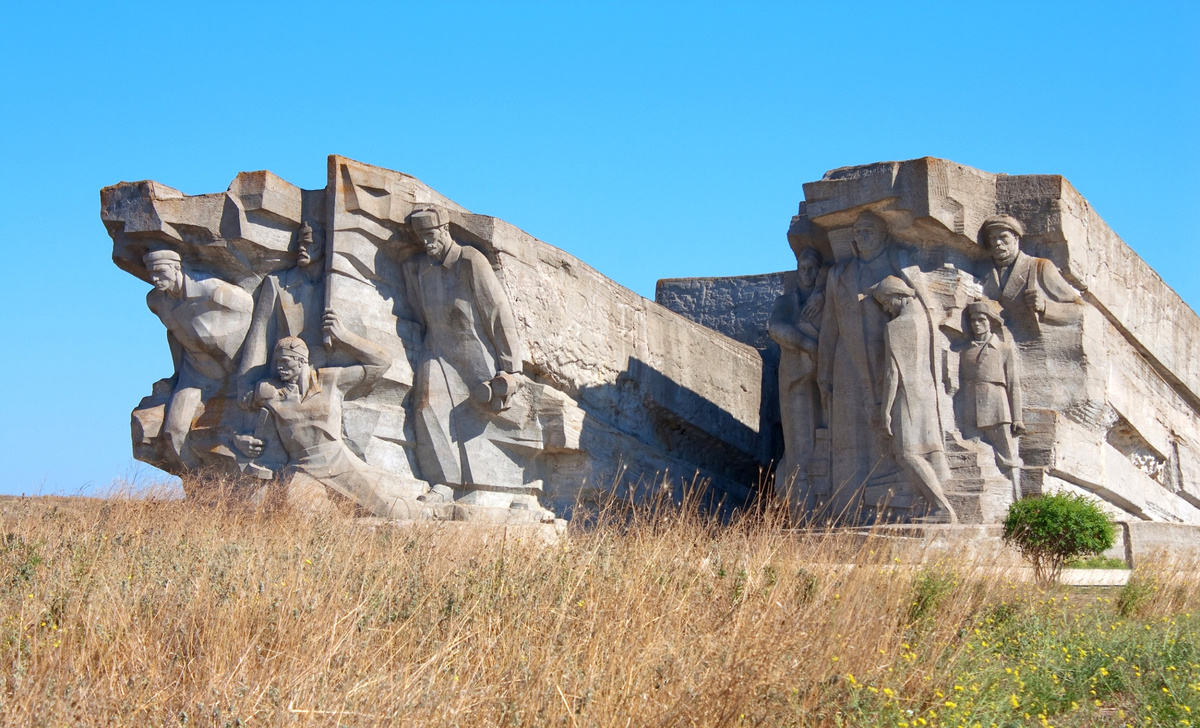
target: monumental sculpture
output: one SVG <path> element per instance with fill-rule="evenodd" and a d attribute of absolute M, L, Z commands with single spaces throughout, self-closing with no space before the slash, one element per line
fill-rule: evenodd
<path fill-rule="evenodd" d="M 310 364 L 310 349 L 301 337 L 287 336 L 276 341 L 273 358 L 278 376 L 258 383 L 250 402 L 265 415 L 259 422 L 272 424 L 289 457 L 281 496 L 289 503 L 308 511 L 330 512 L 344 505 L 378 517 L 416 517 L 423 510 L 416 498 L 427 490 L 416 482 L 398 483 L 386 473 L 373 469 L 347 449 L 342 433 L 343 397 L 356 389 L 370 390 L 390 365 L 390 358 L 381 348 L 347 330 L 336 312 L 328 311 L 323 318 L 323 331 L 334 348 L 346 349 L 360 365 L 316 368 Z M 269 433 L 258 427 L 253 434 L 234 436 L 235 443 L 245 455 L 256 458 L 262 455 Z"/>
<path fill-rule="evenodd" d="M 202 487 L 201 471 L 242 474 L 246 497 L 284 502 L 308 511 L 403 519 L 447 519 L 512 524 L 547 522 L 612 493 L 633 495 L 668 484 L 678 495 L 693 482 L 707 486 L 712 503 L 745 504 L 758 462 L 761 364 L 755 351 L 658 306 L 602 277 L 585 264 L 498 219 L 471 213 L 408 175 L 333 156 L 324 189 L 302 190 L 267 172 L 240 173 L 224 193 L 190 196 L 154 182 L 122 183 L 101 191 L 101 216 L 112 238 L 114 263 L 155 286 L 148 302 L 166 326 L 177 369 L 132 411 L 134 456 L 184 477 L 185 489 Z M 698 359 L 723 363 L 718 371 L 693 368 Z"/>
<path fill-rule="evenodd" d="M 1054 175 L 996 175 L 935 158 L 840 168 L 804 186 L 804 198 L 787 231 L 788 244 L 797 255 L 818 256 L 832 265 L 823 293 L 824 313 L 816 332 L 817 378 L 824 406 L 812 436 L 794 425 L 809 413 L 803 399 L 791 395 L 782 369 L 797 340 L 780 323 L 795 319 L 793 273 L 659 281 L 658 300 L 683 315 L 760 349 L 765 363 L 780 356 L 780 396 L 760 409 L 779 414 L 761 425 L 764 434 L 779 426 L 785 443 L 772 451 L 776 492 L 790 500 L 796 522 L 946 521 L 995 524 L 1015 498 L 1055 491 L 1082 492 L 1101 501 L 1116 519 L 1200 524 L 1200 319 L 1127 247 L 1069 183 Z M 771 331 L 772 341 L 763 344 L 752 323 Z"/>
<path fill-rule="evenodd" d="M 242 473 L 248 497 L 276 498 L 308 510 L 408 519 L 458 519 L 510 524 L 544 522 L 615 493 L 634 497 L 663 482 L 680 498 L 687 483 L 706 484 L 710 502 L 736 508 L 760 496 L 764 473 L 797 522 L 997 522 L 1015 498 L 1058 490 L 1090 493 L 1118 518 L 1200 524 L 1200 320 L 1111 230 L 1061 177 L 997 175 L 930 158 L 839 169 L 810 184 L 787 233 L 796 270 L 742 277 L 659 281 L 658 306 L 619 286 L 578 260 L 495 218 L 471 213 L 408 175 L 332 156 L 324 189 L 302 190 L 267 172 L 241 173 L 224 193 L 190 196 L 154 182 L 121 183 L 101 191 L 102 214 L 117 265 L 154 287 L 146 301 L 167 330 L 174 367 L 132 411 L 134 456 L 184 477 L 185 489 L 203 487 L 197 471 Z"/>

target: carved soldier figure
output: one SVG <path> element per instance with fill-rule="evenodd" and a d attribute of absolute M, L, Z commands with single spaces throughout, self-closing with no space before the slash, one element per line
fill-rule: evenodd
<path fill-rule="evenodd" d="M 882 384 L 883 394 L 880 413 L 884 432 L 891 440 L 891 450 L 914 487 L 929 506 L 927 521 L 957 523 L 957 517 L 940 484 L 950 478 L 949 466 L 944 450 L 944 436 L 939 412 L 937 382 L 932 376 L 930 336 L 927 314 L 921 310 L 914 290 L 897 277 L 888 276 L 872 290 L 873 296 L 892 319 L 886 325 L 884 335 L 884 354 L 886 359 Z"/>
<path fill-rule="evenodd" d="M 779 372 L 780 411 L 785 443 L 784 456 L 776 470 L 775 492 L 788 503 L 794 516 L 805 512 L 809 487 L 808 464 L 813 452 L 815 431 L 820 422 L 820 401 L 816 383 L 816 362 L 818 334 L 823 299 L 819 287 L 822 262 L 820 253 L 812 248 L 805 248 L 797 257 L 797 286 L 794 290 L 786 292 L 776 300 L 769 322 L 768 333 L 781 349 Z"/>
<path fill-rule="evenodd" d="M 984 295 L 998 301 L 1012 318 L 1011 324 L 1032 332 L 1038 331 L 1043 324 L 1067 324 L 1078 320 L 1082 315 L 1082 305 L 1079 293 L 1063 278 L 1056 265 L 1048 259 L 1029 256 L 1020 250 L 1020 239 L 1024 234 L 1024 226 L 1019 220 L 1007 215 L 995 215 L 984 220 L 979 235 L 980 242 L 988 248 L 994 265 L 984 277 L 983 286 Z"/>
<path fill-rule="evenodd" d="M 423 489 L 411 483 L 407 488 L 398 486 L 383 473 L 372 468 L 348 449 L 343 438 L 342 412 L 344 396 L 355 390 L 365 392 L 384 375 L 391 362 L 383 349 L 348 330 L 334 311 L 324 315 L 324 330 L 335 346 L 343 347 L 362 363 L 356 366 L 315 368 L 310 365 L 308 345 L 298 337 L 281 338 L 274 348 L 274 364 L 278 377 L 260 382 L 253 393 L 253 404 L 266 412 L 289 456 L 289 474 L 286 495 L 288 502 L 305 510 L 321 512 L 333 509 L 337 495 L 377 516 L 415 517 L 422 507 L 414 500 Z M 235 438 L 235 443 L 246 456 L 257 457 L 263 454 L 265 433 L 260 428 L 253 436 L 242 435 Z M 329 496 L 330 490 L 336 495 L 333 501 Z"/>
<path fill-rule="evenodd" d="M 287 337 L 298 337 L 305 342 L 313 357 L 310 363 L 318 367 L 323 363 L 324 357 L 321 345 L 322 313 L 324 306 L 323 277 L 324 246 L 314 237 L 312 227 L 305 221 L 298 232 L 296 267 L 266 277 L 259 290 L 252 320 L 246 339 L 238 372 L 242 387 L 246 390 L 265 377 L 269 354 L 276 340 Z"/>
<path fill-rule="evenodd" d="M 1012 480 L 1014 499 L 1020 499 L 1020 461 L 1017 439 L 1026 430 L 1022 418 L 1021 389 L 1017 360 L 1012 346 L 1001 339 L 1002 322 L 997 303 L 990 301 L 978 301 L 967 306 L 966 311 L 973 339 L 960 354 L 959 371 L 961 377 L 967 423 L 977 428 L 984 440 L 993 448 L 998 467 Z"/>
<path fill-rule="evenodd" d="M 223 386 L 226 379 L 234 370 L 238 354 L 249 326 L 253 304 L 252 296 L 237 286 L 215 278 L 196 279 L 183 268 L 180 255 L 172 250 L 157 250 L 148 253 L 142 258 L 155 288 L 147 294 L 147 305 L 159 318 L 167 329 L 168 341 L 175 367 L 173 388 L 164 416 L 160 437 L 167 450 L 166 456 L 178 469 L 186 466 L 185 442 L 200 404 Z"/>
<path fill-rule="evenodd" d="M 817 379 L 830 434 L 832 494 L 828 509 L 834 517 L 853 517 L 869 481 L 883 483 L 897 477 L 896 464 L 891 461 L 878 421 L 882 395 L 880 384 L 885 366 L 883 333 L 888 316 L 869 298 L 872 288 L 891 274 L 907 282 L 917 293 L 920 313 L 926 317 L 926 345 L 933 349 L 932 329 L 919 270 L 907 264 L 902 250 L 889 245 L 887 222 L 869 210 L 860 214 L 854 224 L 855 258 L 837 265 L 829 274 L 819 340 Z M 932 351 L 924 359 L 932 364 Z"/>
<path fill-rule="evenodd" d="M 506 294 L 484 253 L 460 244 L 451 237 L 444 211 L 429 209 L 412 212 L 408 221 L 421 241 L 424 251 L 406 271 L 407 294 L 411 308 L 423 328 L 423 346 L 417 369 L 414 395 L 418 462 L 424 478 L 438 485 L 425 500 L 449 499 L 453 488 L 478 485 L 497 486 L 504 484 L 489 482 L 489 459 L 510 457 L 489 442 L 487 434 L 493 423 L 488 411 L 500 410 L 522 382 L 519 332 Z"/>

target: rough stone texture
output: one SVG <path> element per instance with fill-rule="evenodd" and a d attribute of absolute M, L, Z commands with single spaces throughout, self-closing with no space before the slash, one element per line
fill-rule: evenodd
<path fill-rule="evenodd" d="M 1090 493 L 1100 499 L 1114 516 L 1125 519 L 1200 524 L 1200 319 L 1110 228 L 1067 181 L 1056 175 L 999 175 L 932 158 L 837 169 L 804 186 L 805 199 L 788 230 L 789 243 L 796 253 L 812 247 L 837 272 L 854 266 L 862 239 L 854 224 L 867 211 L 883 219 L 892 271 L 914 288 L 939 343 L 952 355 L 964 351 L 971 334 L 961 313 L 969 301 L 984 298 L 999 304 L 1003 313 L 1002 338 L 1014 344 L 1023 397 L 1019 484 L 1022 494 L 1065 489 Z M 994 523 L 1013 496 L 1005 493 L 1000 459 L 962 413 L 962 392 L 938 394 L 947 425 L 944 450 L 952 473 L 941 485 L 961 520 Z M 697 321 L 750 342 L 763 342 L 762 327 L 772 307 L 772 291 L 762 284 L 771 276 L 662 281 L 658 300 Z M 860 501 L 877 516 L 880 496 L 887 496 L 888 515 L 909 518 L 919 514 L 910 478 L 866 486 Z M 1015 220 L 1024 233 L 1013 237 L 1020 250 L 1010 270 L 993 262 L 991 253 L 1004 226 L 990 219 L 999 214 Z M 853 458 L 840 438 L 817 431 L 816 459 L 831 463 L 836 474 L 839 458 Z M 817 506 L 835 486 L 814 463 L 806 485 L 817 493 Z M 866 291 L 850 287 L 867 313 Z M 830 404 L 836 414 L 846 398 L 835 393 Z M 774 422 L 764 415 L 763 432 L 770 432 Z M 865 415 L 859 415 L 862 429 L 874 426 Z M 829 456 L 820 448 L 821 439 L 832 444 Z M 951 370 L 947 384 L 962 384 Z"/>
<path fill-rule="evenodd" d="M 150 250 L 174 251 L 188 276 L 231 286 L 271 312 L 256 312 L 256 321 L 281 321 L 266 338 L 289 332 L 306 342 L 315 382 L 371 364 L 377 348 L 388 365 L 341 402 L 342 439 L 358 471 L 385 473 L 393 492 L 426 491 L 440 479 L 424 475 L 416 456 L 415 391 L 431 325 L 413 310 L 413 274 L 427 254 L 409 222 L 414 210 L 436 209 L 445 217 L 453 243 L 482 256 L 506 298 L 523 352 L 512 397 L 469 405 L 483 408 L 484 431 L 455 434 L 461 445 L 488 445 L 483 476 L 422 497 L 399 511 L 374 515 L 453 518 L 512 524 L 547 519 L 542 504 L 563 515 L 575 504 L 671 475 L 678 490 L 698 473 L 712 482 L 713 495 L 734 504 L 744 502 L 759 474 L 762 361 L 756 350 L 690 321 L 615 284 L 575 258 L 496 218 L 473 214 L 408 175 L 331 156 L 326 189 L 304 191 L 267 172 L 240 173 L 225 193 L 189 196 L 155 182 L 121 183 L 101 191 L 101 217 L 113 241 L 113 262 L 144 281 L 152 278 L 143 257 Z M 133 412 L 134 456 L 175 473 L 206 466 L 268 475 L 303 470 L 309 452 L 271 437 L 271 415 L 246 404 L 259 382 L 271 378 L 258 343 L 253 363 L 228 369 L 218 384 L 204 389 L 177 459 L 165 444 L 163 421 L 180 382 L 178 376 L 160 381 Z M 313 323 L 312 308 L 334 311 L 345 332 L 331 338 L 331 322 Z M 339 480 L 325 471 L 308 473 L 332 490 Z M 470 306 L 478 294 L 460 290 L 457 305 Z M 313 255 L 302 260 L 298 254 L 308 239 Z M 323 273 L 313 272 L 323 246 Z M 266 280 L 274 293 L 260 293 Z"/>
<path fill-rule="evenodd" d="M 778 372 L 780 359 L 780 347 L 768 336 L 768 323 L 774 302 L 786 290 L 794 287 L 794 271 L 749 276 L 677 279 L 662 279 L 657 282 L 655 299 L 657 303 L 687 318 L 759 350 L 762 360 L 762 370 L 759 430 L 762 435 L 757 451 L 762 464 L 778 461 L 783 452 L 783 436 L 780 424 Z"/>

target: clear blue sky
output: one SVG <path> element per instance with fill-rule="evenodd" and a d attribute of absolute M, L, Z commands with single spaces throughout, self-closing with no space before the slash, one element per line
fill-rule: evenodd
<path fill-rule="evenodd" d="M 98 217 L 98 189 L 121 180 L 154 179 L 192 194 L 222 191 L 238 171 L 266 168 L 305 188 L 324 186 L 326 154 L 336 153 L 415 175 L 473 211 L 500 217 L 571 253 L 644 296 L 652 297 L 656 278 L 764 273 L 793 266 L 784 233 L 806 183 L 834 167 L 931 155 L 1000 173 L 1062 173 L 1195 310 L 1200 308 L 1200 2 L 864 3 L 830 0 L 804 3 L 257 3 L 8 3 L 0 33 L 1 214 L 7 226 L 0 367 L 0 493 L 73 492 L 106 485 L 131 471 L 128 413 L 155 380 L 172 373 L 163 328 L 143 303 L 147 286 L 111 265 L 111 244 Z"/>

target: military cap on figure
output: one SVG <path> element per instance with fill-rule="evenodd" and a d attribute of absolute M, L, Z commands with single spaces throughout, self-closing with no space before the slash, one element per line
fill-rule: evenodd
<path fill-rule="evenodd" d="M 415 231 L 428 230 L 442 227 L 448 224 L 448 219 L 438 210 L 433 208 L 416 210 L 409 215 L 408 221 Z"/>

